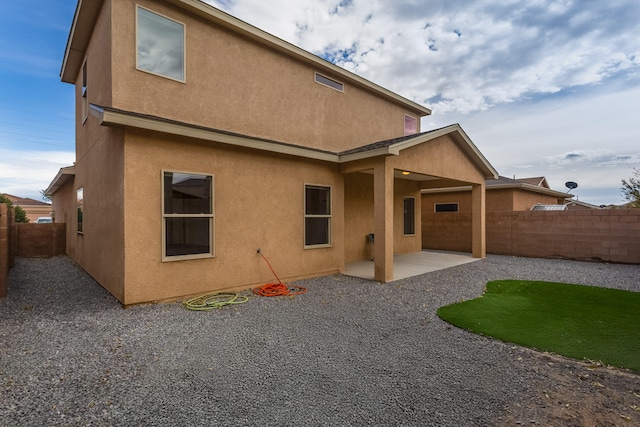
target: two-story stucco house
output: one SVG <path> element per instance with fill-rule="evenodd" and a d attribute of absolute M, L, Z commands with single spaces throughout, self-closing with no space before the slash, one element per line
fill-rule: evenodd
<path fill-rule="evenodd" d="M 262 247 L 284 281 L 341 272 L 347 262 L 371 258 L 366 235 L 375 232 L 375 279 L 384 282 L 393 280 L 393 254 L 421 251 L 420 190 L 424 188 L 471 185 L 473 204 L 473 257 L 485 257 L 484 214 L 485 180 L 498 174 L 458 125 L 421 133 L 420 118 L 430 114 L 430 110 L 197 0 L 79 0 L 62 63 L 61 80 L 76 87 L 76 164 L 60 171 L 46 191 L 52 196 L 56 222 L 67 223 L 67 254 L 125 305 L 174 299 L 210 291 L 247 288 L 273 279 L 256 249 Z"/>

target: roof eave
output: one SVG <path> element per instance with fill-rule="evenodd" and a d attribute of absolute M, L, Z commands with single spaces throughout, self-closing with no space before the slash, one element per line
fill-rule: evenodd
<path fill-rule="evenodd" d="M 462 149 L 481 169 L 485 179 L 498 179 L 498 173 L 464 131 L 459 124 L 454 124 L 425 134 L 416 138 L 394 144 L 389 148 L 400 151 L 446 135 L 453 135 L 458 137 L 459 145 Z"/>
<path fill-rule="evenodd" d="M 71 178 L 69 177 L 75 176 L 75 166 L 68 166 L 60 169 L 56 176 L 52 181 L 48 187 L 44 190 L 44 194 L 49 197 L 50 197 L 64 185 Z"/>
<path fill-rule="evenodd" d="M 532 192 L 545 194 L 556 197 L 561 198 L 570 198 L 574 197 L 574 195 L 550 189 L 551 188 L 541 187 L 526 183 L 516 183 L 512 184 L 505 184 L 493 185 L 487 186 L 487 189 L 512 189 L 517 188 Z"/>
<path fill-rule="evenodd" d="M 74 84 L 85 56 L 90 37 L 103 4 L 103 0 L 78 0 L 66 46 L 60 73 L 60 78 L 62 82 Z"/>

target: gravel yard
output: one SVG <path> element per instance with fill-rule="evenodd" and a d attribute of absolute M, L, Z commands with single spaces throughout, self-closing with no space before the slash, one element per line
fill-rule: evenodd
<path fill-rule="evenodd" d="M 68 258 L 18 259 L 10 274 L 8 296 L 0 301 L 0 422 L 3 426 L 46 425 L 195 425 L 324 426 L 395 425 L 446 426 L 539 425 L 586 425 L 599 413 L 609 412 L 617 425 L 640 425 L 640 412 L 629 407 L 640 406 L 640 375 L 544 354 L 462 331 L 440 320 L 435 314 L 439 306 L 481 295 L 487 280 L 518 279 L 559 281 L 640 291 L 640 266 L 522 258 L 490 255 L 487 259 L 385 284 L 338 275 L 295 282 L 309 291 L 294 297 L 263 298 L 251 296 L 248 302 L 205 312 L 188 311 L 179 303 L 136 306 L 126 309 Z"/>

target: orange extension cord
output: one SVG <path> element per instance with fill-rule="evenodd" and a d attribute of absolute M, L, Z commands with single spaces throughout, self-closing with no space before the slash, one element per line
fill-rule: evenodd
<path fill-rule="evenodd" d="M 259 248 L 258 253 L 263 257 L 273 274 L 278 281 L 278 283 L 268 283 L 261 286 L 257 288 L 253 289 L 254 294 L 267 297 L 280 296 L 295 295 L 302 294 L 306 292 L 306 288 L 302 287 L 293 287 L 289 288 L 289 286 L 285 284 L 281 281 L 277 275 L 269 262 Z"/>

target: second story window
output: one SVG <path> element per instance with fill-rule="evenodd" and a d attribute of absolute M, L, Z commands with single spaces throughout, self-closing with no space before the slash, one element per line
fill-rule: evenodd
<path fill-rule="evenodd" d="M 417 132 L 417 119 L 414 117 L 405 114 L 404 117 L 404 136 L 416 134 Z"/>
<path fill-rule="evenodd" d="M 137 56 L 136 65 L 137 69 L 166 77 L 183 82 L 185 81 L 185 28 L 183 24 L 138 6 L 137 11 L 137 29 L 136 33 L 137 49 Z"/>

